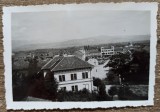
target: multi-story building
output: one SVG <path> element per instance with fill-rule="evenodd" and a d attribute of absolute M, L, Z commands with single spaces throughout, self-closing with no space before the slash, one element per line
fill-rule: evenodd
<path fill-rule="evenodd" d="M 111 48 L 107 48 L 101 47 L 101 56 L 109 56 L 114 55 L 120 53 L 124 53 L 124 49 L 121 47 L 117 47 L 111 46 Z"/>
<path fill-rule="evenodd" d="M 89 63 L 82 60 L 75 56 L 71 55 L 67 55 L 63 56 L 56 56 L 52 59 L 40 69 L 44 71 L 44 78 L 47 73 L 47 71 L 52 72 L 52 73 L 57 80 L 58 82 L 58 87 L 59 91 L 60 89 L 70 91 L 76 91 L 81 90 L 85 88 L 89 90 L 89 91 L 93 91 L 92 90 L 93 83 L 91 71 L 93 67 L 93 65 L 89 64 Z"/>
<path fill-rule="evenodd" d="M 115 54 L 114 50 L 114 46 L 111 46 L 111 48 L 107 48 L 101 47 L 101 56 L 107 56 L 114 55 Z"/>

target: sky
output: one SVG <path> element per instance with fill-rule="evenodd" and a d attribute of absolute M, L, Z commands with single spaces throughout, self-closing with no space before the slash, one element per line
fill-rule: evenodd
<path fill-rule="evenodd" d="M 16 41 L 17 40 L 29 41 L 42 43 L 45 42 L 60 42 L 68 40 L 86 38 L 90 37 L 103 36 L 134 35 L 150 35 L 150 15 L 149 11 L 106 11 L 102 10 L 96 11 L 89 11 L 85 10 L 87 11 L 63 11 L 41 12 L 33 12 L 17 13 L 13 13 L 12 16 L 11 26 L 12 30 L 12 40 Z"/>

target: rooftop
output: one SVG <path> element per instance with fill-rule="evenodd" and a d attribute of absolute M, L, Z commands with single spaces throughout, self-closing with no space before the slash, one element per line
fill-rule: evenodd
<path fill-rule="evenodd" d="M 43 66 L 42 69 L 50 69 L 50 70 L 55 72 L 56 71 L 60 71 L 69 70 L 78 69 L 91 68 L 94 66 L 90 64 L 89 63 L 78 58 L 74 56 L 58 56 L 56 57 L 55 57 L 49 61 L 48 62 L 48 63 Z"/>
<path fill-rule="evenodd" d="M 93 49 L 92 50 L 88 50 L 85 52 L 90 54 L 91 53 L 99 53 L 101 52 L 97 49 Z"/>

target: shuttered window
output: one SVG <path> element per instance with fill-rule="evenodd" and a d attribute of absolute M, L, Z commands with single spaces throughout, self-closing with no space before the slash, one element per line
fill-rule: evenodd
<path fill-rule="evenodd" d="M 88 78 L 88 72 L 83 72 L 82 75 L 83 80 L 84 79 Z"/>
<path fill-rule="evenodd" d="M 71 80 L 77 80 L 77 74 L 71 74 Z"/>
<path fill-rule="evenodd" d="M 78 85 L 73 85 L 75 86 L 71 86 L 73 92 L 78 91 Z"/>
<path fill-rule="evenodd" d="M 60 74 L 59 79 L 60 82 L 65 81 L 65 75 L 61 75 Z"/>

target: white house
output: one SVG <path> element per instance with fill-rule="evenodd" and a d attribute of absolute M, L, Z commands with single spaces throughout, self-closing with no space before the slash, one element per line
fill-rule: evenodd
<path fill-rule="evenodd" d="M 84 49 L 80 49 L 82 50 L 79 50 L 75 52 L 74 53 L 75 56 L 85 61 L 86 55 L 86 53 Z"/>
<path fill-rule="evenodd" d="M 108 73 L 109 69 L 109 67 L 103 67 L 110 61 L 108 60 L 103 64 L 99 65 L 98 62 L 98 60 L 93 58 L 91 60 L 90 58 L 87 62 L 93 65 L 94 65 L 94 67 L 91 72 L 91 73 L 93 77 L 103 79 L 107 77 L 106 74 Z"/>
<path fill-rule="evenodd" d="M 45 65 L 41 68 L 44 70 L 49 70 L 53 73 L 55 78 L 57 79 L 59 87 L 58 85 L 58 87 L 59 91 L 61 89 L 69 91 L 75 91 L 82 90 L 84 88 L 89 89 L 87 90 L 92 91 L 93 85 L 93 78 L 91 72 L 93 65 L 89 64 L 89 63 L 82 60 L 75 56 L 71 55 L 67 55 L 65 56 L 56 56 L 52 59 Z"/>
<path fill-rule="evenodd" d="M 87 61 L 87 62 L 91 64 L 92 65 L 97 66 L 98 64 L 98 60 L 94 58 L 92 58 Z"/>

